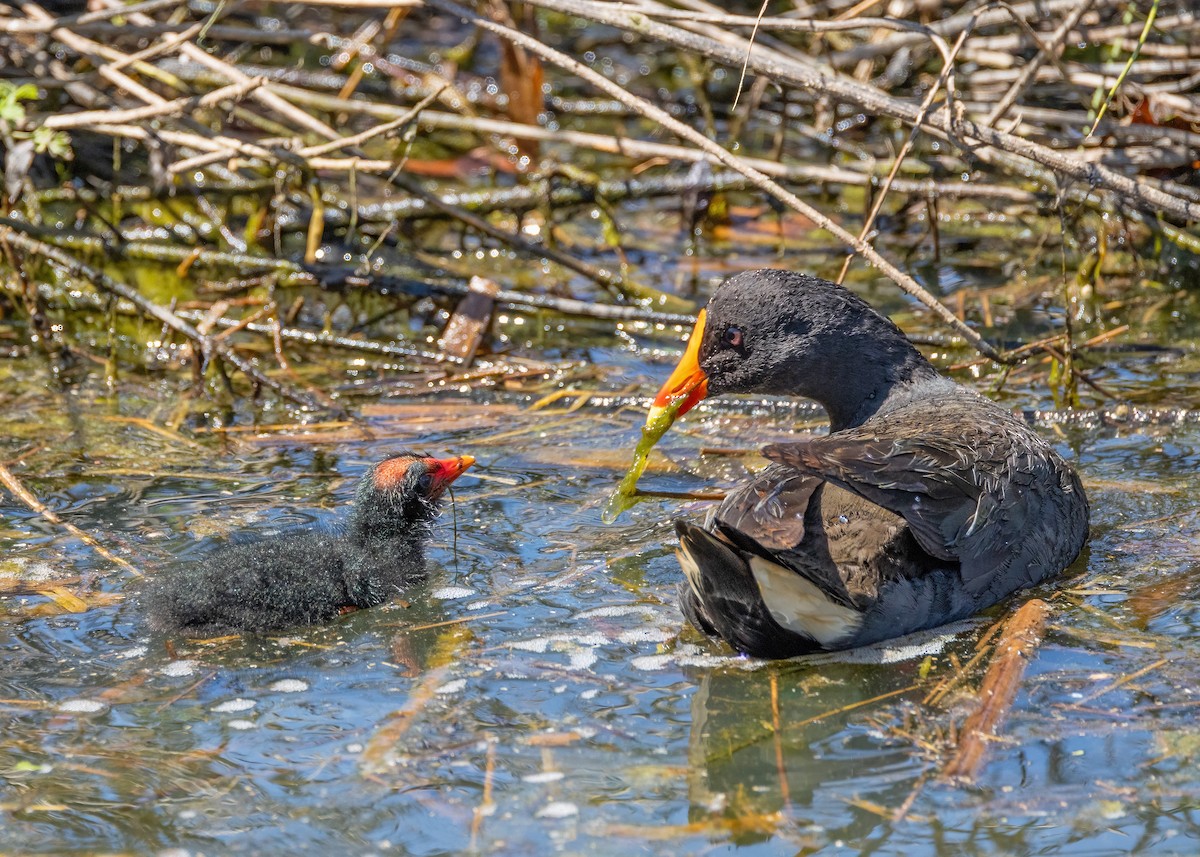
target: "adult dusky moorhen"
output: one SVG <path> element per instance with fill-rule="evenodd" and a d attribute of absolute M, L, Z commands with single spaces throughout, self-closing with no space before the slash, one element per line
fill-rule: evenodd
<path fill-rule="evenodd" d="M 424 545 L 445 489 L 475 462 L 471 455 L 441 460 L 405 452 L 373 465 L 360 480 L 347 525 L 334 529 L 303 530 L 225 543 L 197 561 L 166 569 L 147 584 L 143 597 L 154 628 L 198 637 L 232 633 L 265 633 L 290 627 L 323 623 L 351 610 L 379 605 L 426 577 Z"/>
<path fill-rule="evenodd" d="M 680 561 L 687 581 L 679 588 L 684 614 L 700 629 L 749 655 L 777 658 L 864 645 L 964 618 L 1060 572 L 1079 555 L 1088 533 L 1088 503 L 1076 473 L 1030 426 L 989 400 L 939 374 L 891 321 L 846 289 L 816 277 L 780 270 L 757 270 L 736 275 L 720 286 L 699 318 L 683 359 L 658 394 L 650 418 L 682 396 L 681 414 L 707 395 L 747 393 L 805 396 L 823 405 L 830 419 L 829 435 L 764 447 L 763 454 L 775 463 L 728 494 L 703 527 L 677 520 Z"/>

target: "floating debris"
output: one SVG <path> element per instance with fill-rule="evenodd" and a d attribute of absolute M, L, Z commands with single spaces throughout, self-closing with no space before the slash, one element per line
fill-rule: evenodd
<path fill-rule="evenodd" d="M 635 448 L 633 462 L 604 507 L 601 517 L 606 524 L 614 523 L 619 516 L 638 502 L 637 483 L 647 466 L 650 452 L 671 427 L 677 415 L 690 400 L 689 390 L 660 407 L 652 407 L 646 422 L 641 431 L 641 436 Z M 699 349 L 698 336 L 694 348 Z"/>

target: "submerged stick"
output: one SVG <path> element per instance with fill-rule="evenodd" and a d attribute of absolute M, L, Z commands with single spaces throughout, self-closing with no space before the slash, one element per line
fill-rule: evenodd
<path fill-rule="evenodd" d="M 107 560 L 122 567 L 140 578 L 143 574 L 131 563 L 107 550 L 98 539 L 62 518 L 33 495 L 7 467 L 0 463 L 0 481 L 19 501 L 51 523 L 66 530 L 89 546 Z"/>
<path fill-rule="evenodd" d="M 980 706 L 968 717 L 959 733 L 958 744 L 954 755 L 942 771 L 943 777 L 973 780 L 981 770 L 988 741 L 996 736 L 1001 721 L 1011 707 L 1026 667 L 1040 642 L 1051 607 L 1042 599 L 1032 599 L 1020 607 L 1005 623 L 979 691 Z"/>
<path fill-rule="evenodd" d="M 986 126 L 994 126 L 1009 110 L 1044 63 L 1056 57 L 1061 52 L 1069 34 L 1093 5 L 1094 0 L 1083 0 L 1074 10 L 1070 12 L 1034 57 L 1023 66 L 1017 78 L 981 123 Z M 1099 117 L 1092 127 L 1093 131 L 1099 124 Z"/>
<path fill-rule="evenodd" d="M 963 45 L 967 34 L 965 30 L 952 47 L 947 50 L 939 37 L 936 42 L 944 57 L 943 68 L 921 103 L 920 112 L 881 186 L 874 199 L 858 235 L 858 240 L 865 243 L 869 238 L 876 219 L 902 165 L 916 143 L 923 124 L 939 93 L 945 86 L 947 99 L 951 98 L 955 87 L 953 79 L 954 61 Z M 836 281 L 839 285 L 843 284 L 855 254 L 852 250 L 846 257 Z"/>

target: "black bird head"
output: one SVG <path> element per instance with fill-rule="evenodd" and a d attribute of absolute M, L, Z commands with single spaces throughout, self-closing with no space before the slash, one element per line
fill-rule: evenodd
<path fill-rule="evenodd" d="M 356 493 L 352 524 L 355 531 L 362 536 L 389 537 L 431 522 L 437 516 L 440 500 L 447 487 L 474 463 L 475 459 L 470 454 L 441 460 L 405 452 L 374 465 L 360 480 Z"/>
<path fill-rule="evenodd" d="M 699 317 L 682 360 L 655 399 L 651 420 L 672 401 L 686 396 L 680 415 L 705 396 L 726 393 L 751 393 L 806 396 L 824 405 L 835 429 L 863 420 L 880 404 L 893 385 L 937 373 L 894 324 L 847 289 L 819 278 L 787 271 L 765 269 L 738 274 L 720 285 Z"/>

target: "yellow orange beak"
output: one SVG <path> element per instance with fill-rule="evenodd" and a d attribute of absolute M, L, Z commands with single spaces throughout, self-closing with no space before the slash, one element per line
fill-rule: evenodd
<path fill-rule="evenodd" d="M 666 409 L 681 398 L 684 402 L 679 406 L 675 416 L 681 416 L 707 395 L 707 377 L 698 362 L 698 354 L 703 338 L 706 316 L 706 311 L 701 309 L 681 360 L 657 394 L 648 412 L 647 425 L 657 420 Z"/>
<path fill-rule="evenodd" d="M 475 458 L 470 455 L 463 455 L 454 458 L 442 459 L 431 458 L 426 460 L 434 479 L 435 490 L 441 490 L 450 484 L 475 463 Z"/>

